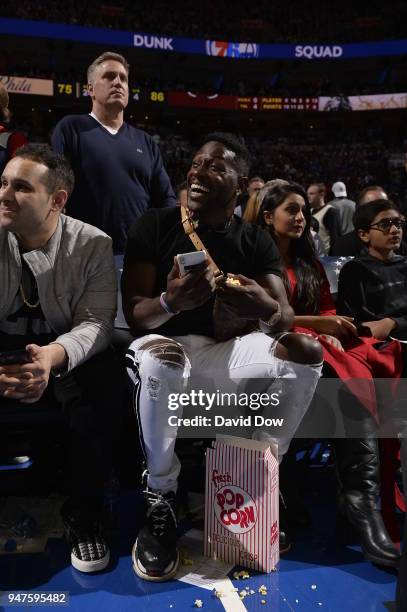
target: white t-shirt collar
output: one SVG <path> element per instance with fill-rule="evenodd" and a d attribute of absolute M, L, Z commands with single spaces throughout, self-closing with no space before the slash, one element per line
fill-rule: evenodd
<path fill-rule="evenodd" d="M 119 130 L 106 125 L 100 121 L 96 115 L 92 112 L 88 114 L 92 117 L 110 133 L 110 134 L 115 135 L 117 134 Z"/>

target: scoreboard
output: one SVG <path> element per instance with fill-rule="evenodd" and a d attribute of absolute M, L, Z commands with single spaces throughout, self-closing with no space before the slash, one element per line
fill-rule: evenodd
<path fill-rule="evenodd" d="M 227 110 L 252 111 L 318 111 L 318 97 L 286 97 L 272 96 L 268 97 L 262 96 L 257 97 L 247 96 L 215 95 L 196 94 L 191 92 L 168 92 L 167 97 L 169 105 L 179 107 L 202 108 L 209 108 Z"/>
<path fill-rule="evenodd" d="M 183 107 L 246 111 L 285 111 L 289 110 L 306 111 L 318 110 L 318 97 L 314 97 L 248 96 L 237 96 L 175 91 L 152 90 L 144 88 L 135 84 L 129 84 L 129 102 L 139 104 L 166 105 L 174 107 Z M 56 96 L 67 98 L 80 98 L 89 96 L 87 84 L 75 82 L 55 82 L 54 91 Z"/>
<path fill-rule="evenodd" d="M 129 98 L 130 104 L 140 104 L 158 106 L 179 107 L 201 109 L 215 109 L 236 111 L 263 112 L 272 112 L 297 111 L 304 112 L 320 111 L 324 112 L 345 111 L 359 111 L 407 109 L 407 92 L 344 96 L 342 94 L 330 97 L 322 96 L 298 96 L 294 97 L 280 96 L 240 96 L 198 93 L 191 91 L 165 91 L 161 89 L 148 89 L 134 82 L 129 84 Z M 54 97 L 61 100 L 78 100 L 89 96 L 88 85 L 77 81 L 42 79 L 9 75 L 0 75 L 0 81 L 10 93 Z"/>

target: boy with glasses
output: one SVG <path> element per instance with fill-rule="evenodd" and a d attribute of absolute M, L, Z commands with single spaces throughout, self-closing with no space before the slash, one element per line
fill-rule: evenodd
<path fill-rule="evenodd" d="M 345 264 L 341 271 L 338 288 L 338 313 L 354 317 L 370 329 L 373 337 L 380 341 L 385 341 L 390 336 L 400 339 L 407 339 L 407 258 L 395 253 L 401 243 L 405 221 L 397 206 L 389 200 L 380 199 L 357 208 L 354 217 L 354 224 L 359 237 L 367 246 L 369 252 Z"/>
<path fill-rule="evenodd" d="M 363 322 L 377 341 L 377 351 L 382 355 L 382 377 L 386 378 L 386 361 L 385 348 L 391 338 L 407 341 L 407 258 L 394 252 L 400 248 L 405 224 L 405 219 L 396 205 L 389 200 L 378 199 L 357 208 L 353 219 L 356 232 L 367 248 L 367 253 L 362 254 L 344 265 L 339 276 L 337 313 L 354 317 L 356 324 Z M 397 458 L 399 443 L 394 437 L 387 438 L 389 432 L 380 441 L 381 483 L 381 509 L 386 528 L 394 541 L 399 541 L 399 530 L 395 513 L 395 475 L 398 463 Z M 396 400 L 391 389 L 376 385 L 376 393 L 380 392 L 380 422 L 385 426 L 391 423 L 396 426 L 399 435 L 400 430 L 405 428 L 405 411 Z M 402 389 L 398 387 L 397 396 L 402 395 Z M 391 414 L 387 414 L 386 403 L 390 409 Z M 370 480 L 374 474 L 370 469 Z"/>

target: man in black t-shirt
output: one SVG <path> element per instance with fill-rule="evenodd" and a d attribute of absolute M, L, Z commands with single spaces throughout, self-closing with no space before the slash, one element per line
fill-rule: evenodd
<path fill-rule="evenodd" d="M 142 579 L 157 581 L 169 579 L 176 573 L 179 561 L 176 545 L 175 495 L 180 464 L 174 452 L 177 428 L 169 422 L 169 390 L 180 392 L 195 373 L 209 377 L 225 391 L 239 383 L 239 391 L 247 392 L 249 379 L 252 386 L 258 384 L 251 379 L 259 378 L 269 394 L 281 387 L 279 378 L 295 379 L 295 384 L 283 391 L 284 433 L 279 439 L 279 456 L 284 453 L 311 400 L 320 372 L 321 348 L 311 337 L 287 333 L 292 324 L 292 314 L 280 275 L 280 262 L 278 252 L 270 236 L 259 227 L 247 224 L 233 215 L 237 196 L 245 186 L 249 167 L 247 148 L 231 134 L 216 133 L 208 136 L 193 160 L 188 176 L 188 216 L 207 251 L 207 260 L 193 271 L 181 276 L 175 255 L 194 251 L 194 245 L 184 230 L 179 209 L 151 210 L 134 223 L 129 233 L 122 280 L 124 314 L 132 330 L 142 336 L 129 347 L 126 358 L 128 374 L 135 385 L 135 404 L 147 467 L 146 525 L 139 533 L 133 551 L 134 570 Z M 245 334 L 221 342 L 216 340 L 216 310 L 220 305 L 227 310 L 229 319 L 256 323 L 262 331 Z M 231 275 L 236 284 L 227 284 L 209 266 L 209 253 L 220 270 Z M 256 430 L 256 439 L 275 442 L 275 432 Z"/>

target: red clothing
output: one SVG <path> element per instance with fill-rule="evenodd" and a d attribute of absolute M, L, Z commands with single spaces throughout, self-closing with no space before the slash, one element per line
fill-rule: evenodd
<path fill-rule="evenodd" d="M 8 160 L 12 158 L 15 154 L 16 150 L 28 142 L 26 136 L 21 132 L 15 131 L 9 127 L 6 123 L 0 122 L 0 134 L 7 132 L 11 132 L 7 142 L 7 154 Z"/>
<path fill-rule="evenodd" d="M 345 352 L 341 351 L 322 338 L 314 330 L 295 326 L 294 331 L 310 334 L 317 338 L 322 346 L 324 359 L 349 389 L 369 411 L 376 420 L 378 419 L 376 396 L 374 384 L 374 378 L 400 378 L 402 371 L 402 351 L 400 343 L 395 339 L 386 343 L 381 343 L 373 338 L 356 338 L 348 341 L 344 347 Z M 333 316 L 337 314 L 330 292 L 329 283 L 322 265 L 319 265 L 322 279 L 321 292 L 320 316 Z M 292 290 L 290 302 L 294 310 L 297 295 L 296 288 L 297 281 L 294 270 L 286 267 L 286 271 Z"/>

